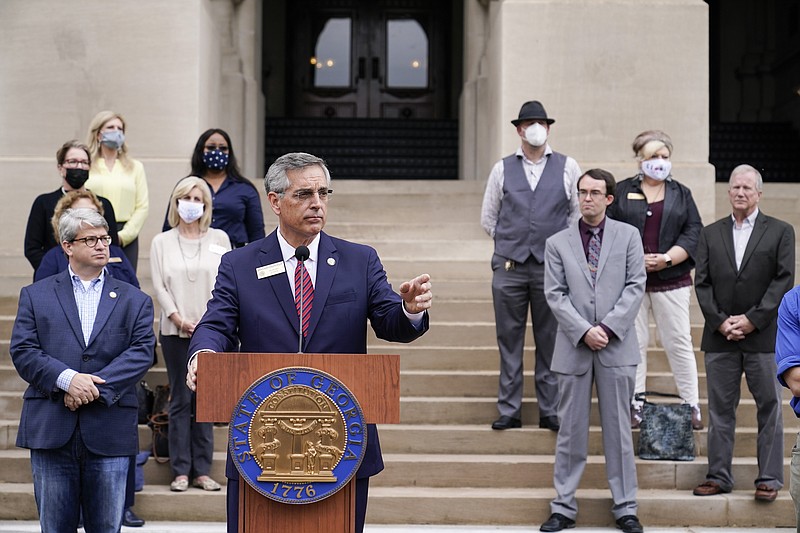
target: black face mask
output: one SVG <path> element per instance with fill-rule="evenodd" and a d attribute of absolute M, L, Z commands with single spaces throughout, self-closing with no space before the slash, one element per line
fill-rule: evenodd
<path fill-rule="evenodd" d="M 85 183 L 89 177 L 89 172 L 87 169 L 73 168 L 67 168 L 66 171 L 65 179 L 69 186 L 76 190 L 80 189 Z"/>

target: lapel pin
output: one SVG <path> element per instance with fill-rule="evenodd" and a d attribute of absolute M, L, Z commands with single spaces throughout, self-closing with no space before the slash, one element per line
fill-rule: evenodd
<path fill-rule="evenodd" d="M 334 266 L 336 263 L 335 259 L 331 257 L 330 256 L 327 260 L 327 264 L 331 266 Z"/>
<path fill-rule="evenodd" d="M 113 291 L 112 290 L 109 294 L 110 298 L 115 299 L 117 297 L 117 293 Z"/>

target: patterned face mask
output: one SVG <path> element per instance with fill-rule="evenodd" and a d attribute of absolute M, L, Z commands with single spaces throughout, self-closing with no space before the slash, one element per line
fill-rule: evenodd
<path fill-rule="evenodd" d="M 663 181 L 671 174 L 671 160 L 656 158 L 643 161 L 641 165 L 642 171 L 646 176 L 658 181 Z"/>
<path fill-rule="evenodd" d="M 214 170 L 223 170 L 228 166 L 229 158 L 229 154 L 218 150 L 213 150 L 205 152 L 204 151 L 203 160 L 207 168 Z"/>

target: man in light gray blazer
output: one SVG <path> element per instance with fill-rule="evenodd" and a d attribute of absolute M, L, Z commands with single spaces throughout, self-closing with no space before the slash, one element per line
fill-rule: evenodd
<path fill-rule="evenodd" d="M 551 515 L 539 530 L 550 532 L 574 527 L 577 514 L 576 492 L 587 460 L 592 387 L 595 382 L 600 407 L 607 476 L 613 500 L 612 512 L 618 528 L 627 533 L 638 533 L 644 531 L 637 517 L 637 481 L 629 414 L 629 400 L 633 393 L 636 369 L 640 359 L 634 324 L 644 293 L 646 277 L 641 239 L 637 228 L 608 218 L 604 214 L 614 198 L 615 180 L 612 174 L 602 169 L 590 169 L 577 181 L 581 220 L 547 239 L 545 257 L 545 296 L 559 324 L 551 369 L 557 376 L 560 395 L 558 414 L 561 426 L 557 439 L 554 478 L 557 496 L 551 503 Z"/>

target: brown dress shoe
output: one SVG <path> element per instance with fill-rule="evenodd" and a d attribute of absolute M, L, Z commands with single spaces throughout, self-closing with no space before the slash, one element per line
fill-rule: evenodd
<path fill-rule="evenodd" d="M 703 483 L 699 485 L 693 490 L 693 494 L 697 496 L 708 496 L 720 494 L 730 492 L 730 490 L 725 490 L 716 482 L 707 480 Z"/>
<path fill-rule="evenodd" d="M 755 499 L 760 501 L 773 502 L 777 498 L 778 490 L 770 488 L 765 484 L 761 483 L 756 486 Z"/>

